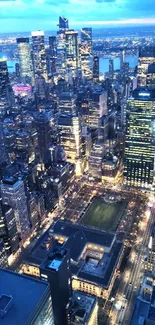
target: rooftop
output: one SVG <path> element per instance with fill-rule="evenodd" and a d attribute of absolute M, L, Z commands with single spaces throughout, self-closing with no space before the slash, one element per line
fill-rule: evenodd
<path fill-rule="evenodd" d="M 32 315 L 36 309 L 37 305 L 42 299 L 48 288 L 48 284 L 44 282 L 27 277 L 4 269 L 0 269 L 0 310 L 4 309 L 8 304 L 10 299 L 12 298 L 12 304 L 10 308 L 6 314 L 4 318 L 0 318 L 0 325 L 30 325 L 29 320 Z"/>
<path fill-rule="evenodd" d="M 74 322 L 75 320 L 80 318 L 83 322 L 81 323 L 80 321 L 80 324 L 87 324 L 95 307 L 96 301 L 95 297 L 87 295 L 83 293 L 75 291 L 72 297 L 72 299 L 68 309 L 68 312 L 70 315 L 71 322 L 75 323 Z"/>

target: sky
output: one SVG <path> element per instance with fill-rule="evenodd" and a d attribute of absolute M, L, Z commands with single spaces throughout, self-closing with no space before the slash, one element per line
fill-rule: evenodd
<path fill-rule="evenodd" d="M 69 19 L 70 24 L 70 28 L 79 28 L 87 26 L 99 27 L 103 26 L 107 27 L 121 25 L 121 26 L 134 25 L 142 25 L 146 24 L 155 25 L 155 0 L 0 0 L 0 33 L 11 32 L 21 32 L 41 29 L 50 31 L 57 29 L 58 17 L 61 15 Z"/>

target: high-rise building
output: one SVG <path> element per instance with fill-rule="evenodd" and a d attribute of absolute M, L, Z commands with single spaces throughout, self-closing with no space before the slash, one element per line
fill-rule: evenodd
<path fill-rule="evenodd" d="M 17 38 L 17 42 L 19 58 L 20 68 L 20 74 L 21 80 L 25 82 L 29 82 L 33 83 L 33 68 L 31 55 L 29 42 L 29 38 L 25 38 L 23 37 L 21 38 Z"/>
<path fill-rule="evenodd" d="M 107 114 L 107 92 L 99 89 L 100 90 L 95 90 L 92 95 L 90 103 L 88 124 L 90 125 L 87 125 L 91 128 L 97 129 L 99 125 L 99 120 L 102 116 Z"/>
<path fill-rule="evenodd" d="M 123 71 L 123 67 L 125 60 L 125 52 L 123 49 L 120 54 L 120 68 L 121 74 Z"/>
<path fill-rule="evenodd" d="M 77 165 L 79 160 L 81 159 L 82 143 L 81 127 L 80 123 L 80 119 L 79 117 L 67 114 L 68 115 L 60 115 L 58 118 L 58 123 L 59 137 L 60 145 L 62 145 L 65 151 L 67 161 L 68 161 Z"/>
<path fill-rule="evenodd" d="M 102 179 L 102 169 L 103 151 L 103 145 L 98 143 L 96 143 L 95 145 L 94 143 L 93 149 L 92 149 L 88 159 L 88 169 L 89 173 L 93 178 Z"/>
<path fill-rule="evenodd" d="M 56 66 L 57 50 L 57 41 L 56 36 L 50 36 L 49 39 L 49 57 L 50 73 L 53 75 L 56 71 Z"/>
<path fill-rule="evenodd" d="M 8 97 L 8 93 L 10 85 L 9 76 L 7 65 L 7 61 L 4 59 L 0 59 L 0 98 L 6 98 Z"/>
<path fill-rule="evenodd" d="M 125 151 L 124 168 L 124 172 L 125 184 L 138 187 L 151 188 L 153 181 L 153 177 L 155 157 L 155 145 L 154 141 L 155 125 L 155 90 L 141 88 L 133 91 L 132 98 L 128 99 L 127 114 L 127 128 L 125 140 Z"/>
<path fill-rule="evenodd" d="M 6 251 L 5 246 L 3 241 L 4 240 L 0 238 L 0 268 L 7 268 L 8 266 L 8 260 Z"/>
<path fill-rule="evenodd" d="M 29 225 L 28 214 L 26 198 L 25 192 L 24 185 L 23 181 L 19 181 L 12 177 L 9 177 L 4 179 L 2 184 L 1 185 L 1 190 L 2 200 L 3 204 L 9 205 L 13 208 L 15 215 L 17 229 L 20 235 L 22 240 L 24 240 L 28 237 L 29 233 Z"/>
<path fill-rule="evenodd" d="M 7 150 L 5 143 L 5 139 L 3 127 L 3 123 L 1 121 L 0 124 L 0 164 L 2 164 L 8 162 L 9 158 Z"/>
<path fill-rule="evenodd" d="M 62 92 L 61 94 L 60 92 L 59 99 L 59 105 L 58 103 L 59 113 L 62 114 L 75 114 L 76 112 L 76 95 L 73 94 L 75 93 L 69 92 Z"/>
<path fill-rule="evenodd" d="M 4 269 L 0 269 L 0 286 L 1 290 L 0 303 L 0 322 L 4 325 L 16 324 L 25 325 L 55 325 L 54 321 L 50 291 L 49 285 L 47 283 L 13 272 Z M 26 308 L 25 305 L 25 300 L 26 302 Z"/>
<path fill-rule="evenodd" d="M 80 61 L 82 73 L 82 76 L 87 78 L 88 79 L 92 79 L 93 75 L 93 58 L 92 39 L 92 28 L 90 27 L 86 28 L 82 28 L 81 31 L 81 35 L 80 54 Z"/>
<path fill-rule="evenodd" d="M 69 73 L 72 77 L 76 77 L 76 75 L 79 63 L 79 57 L 78 40 L 78 32 L 73 30 L 69 30 L 65 31 L 65 43 L 66 47 L 65 51 L 66 59 L 66 65 L 67 73 L 69 76 Z"/>
<path fill-rule="evenodd" d="M 146 86 L 146 78 L 148 71 L 148 66 L 153 63 L 155 63 L 155 47 L 148 47 L 144 46 L 146 47 L 141 47 L 139 51 L 139 56 L 138 69 L 137 73 L 138 77 L 138 87 L 142 86 Z"/>
<path fill-rule="evenodd" d="M 151 88 L 155 89 L 155 63 L 153 63 L 148 66 L 148 71 L 146 81 L 146 86 Z"/>
<path fill-rule="evenodd" d="M 113 59 L 110 59 L 109 62 L 109 78 L 113 80 L 114 74 L 114 63 Z"/>
<path fill-rule="evenodd" d="M 66 48 L 65 33 L 69 28 L 68 20 L 67 19 L 63 17 L 59 17 L 59 22 L 58 27 L 59 25 L 59 30 L 57 33 L 57 69 L 58 75 L 60 78 L 65 76 L 66 68 Z"/>
<path fill-rule="evenodd" d="M 40 112 L 36 117 L 35 122 L 38 135 L 38 142 L 40 157 L 41 161 L 44 161 L 44 158 L 46 153 L 50 147 L 52 143 L 51 130 L 50 122 L 48 117 L 46 113 L 47 112 Z"/>
<path fill-rule="evenodd" d="M 7 255 L 10 255 L 18 250 L 19 246 L 19 240 L 18 236 L 16 223 L 15 216 L 13 209 L 10 206 L 4 205 L 3 206 L 2 199 L 0 199 L 0 239 L 4 239 L 3 240 L 5 247 L 5 249 L 7 253 Z"/>
<path fill-rule="evenodd" d="M 42 31 L 34 31 L 31 33 L 32 37 L 32 41 L 33 59 L 33 65 L 34 69 L 35 77 L 39 76 L 43 76 L 46 81 L 47 81 L 47 72 L 46 55 L 44 39 L 44 32 Z"/>
<path fill-rule="evenodd" d="M 59 248 L 56 247 L 48 256 L 45 262 L 42 263 L 40 267 L 40 275 L 42 280 L 46 280 L 49 282 L 50 286 L 54 316 L 55 325 L 67 325 L 66 306 L 70 299 L 72 294 L 72 284 L 71 275 L 70 254 L 68 250 Z"/>
<path fill-rule="evenodd" d="M 93 59 L 93 78 L 94 82 L 98 82 L 99 80 L 99 57 L 97 56 L 96 55 Z"/>
<path fill-rule="evenodd" d="M 151 277 L 155 278 L 155 224 L 153 224 L 151 235 L 149 241 L 148 248 L 147 257 L 145 261 L 145 272 L 147 276 L 151 276 Z"/>

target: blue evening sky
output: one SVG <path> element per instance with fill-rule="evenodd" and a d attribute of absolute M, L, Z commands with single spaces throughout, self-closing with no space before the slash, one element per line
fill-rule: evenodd
<path fill-rule="evenodd" d="M 72 28 L 79 28 L 83 26 L 91 26 L 95 27 L 106 26 L 124 25 L 137 24 L 141 25 L 146 24 L 155 24 L 155 0 L 0 0 L 0 33 L 7 32 L 29 31 L 38 29 L 49 30 L 55 30 L 57 29 L 56 25 L 58 21 L 58 16 L 63 15 L 69 19 L 71 29 Z"/>

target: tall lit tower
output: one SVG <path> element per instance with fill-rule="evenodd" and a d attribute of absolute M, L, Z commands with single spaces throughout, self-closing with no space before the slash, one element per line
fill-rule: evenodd
<path fill-rule="evenodd" d="M 59 17 L 59 22 L 58 27 L 59 25 L 59 30 L 57 33 L 57 70 L 59 77 L 63 77 L 65 76 L 66 68 L 66 59 L 65 55 L 66 51 L 65 34 L 65 30 L 66 32 L 69 28 L 69 26 L 68 19 L 67 19 L 63 17 Z"/>
<path fill-rule="evenodd" d="M 57 43 L 56 36 L 50 36 L 49 39 L 49 54 L 50 58 L 49 56 L 50 63 L 49 61 L 50 65 L 50 70 L 51 74 L 55 73 L 56 71 L 56 65 L 57 49 Z"/>
<path fill-rule="evenodd" d="M 73 78 L 74 76 L 75 78 L 78 67 L 79 61 L 78 43 L 78 32 L 73 30 L 68 30 L 66 31 L 65 32 L 66 53 L 66 67 L 69 73 L 69 71 L 70 71 L 72 75 Z"/>
<path fill-rule="evenodd" d="M 93 58 L 93 80 L 94 82 L 98 82 L 99 80 L 99 58 L 100 57 L 96 56 Z"/>
<path fill-rule="evenodd" d="M 44 32 L 42 31 L 34 31 L 31 33 L 32 37 L 32 42 L 33 58 L 33 62 L 35 77 L 39 76 L 43 76 L 47 82 L 47 72 L 46 55 L 44 39 Z"/>
<path fill-rule="evenodd" d="M 30 80 L 32 83 L 33 81 L 33 71 L 32 60 L 31 55 L 29 42 L 29 38 L 25 38 L 21 37 L 23 38 L 17 38 L 18 51 L 19 55 L 20 69 L 20 76 L 22 80 L 22 81 L 26 82 Z"/>
<path fill-rule="evenodd" d="M 125 184 L 132 186 L 147 188 L 151 188 L 153 182 L 154 160 L 154 151 L 155 145 L 154 141 L 155 127 L 155 90 L 149 89 L 142 88 L 134 90 L 132 97 L 128 100 L 127 113 L 127 128 L 125 140 L 125 149 L 124 168 L 124 172 Z"/>
<path fill-rule="evenodd" d="M 110 79 L 112 79 L 113 81 L 114 73 L 114 62 L 111 58 L 109 61 L 109 75 Z"/>
<path fill-rule="evenodd" d="M 5 97 L 5 98 L 7 97 L 10 84 L 8 70 L 7 65 L 7 61 L 4 59 L 0 59 L 0 98 Z"/>
<path fill-rule="evenodd" d="M 80 54 L 81 68 L 83 77 L 85 77 L 88 79 L 92 79 L 93 73 L 93 59 L 92 52 L 93 54 L 92 43 L 92 28 L 90 27 L 88 28 L 82 28 L 81 31 L 81 37 Z"/>

